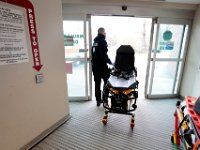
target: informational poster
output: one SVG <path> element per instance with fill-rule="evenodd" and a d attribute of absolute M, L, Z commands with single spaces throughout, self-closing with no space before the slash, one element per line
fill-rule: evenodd
<path fill-rule="evenodd" d="M 173 35 L 173 33 L 171 31 L 167 30 L 163 33 L 162 39 L 160 39 L 159 44 L 159 49 L 162 50 L 173 50 L 174 48 L 174 41 L 171 40 Z"/>
<path fill-rule="evenodd" d="M 15 8 L 10 8 L 6 6 L 1 6 L 0 4 L 0 65 L 11 64 L 28 62 L 29 60 L 28 56 L 27 45 L 25 29 L 23 12 L 21 10 L 13 9 Z"/>
<path fill-rule="evenodd" d="M 74 41 L 73 36 L 70 36 L 64 35 L 64 46 L 73 46 L 74 45 Z"/>
<path fill-rule="evenodd" d="M 65 63 L 66 67 L 66 73 L 68 74 L 72 74 L 73 72 L 73 68 L 72 63 Z"/>
<path fill-rule="evenodd" d="M 172 41 L 161 41 L 159 44 L 160 47 L 158 48 L 161 50 L 173 50 L 174 48 L 174 42 Z"/>

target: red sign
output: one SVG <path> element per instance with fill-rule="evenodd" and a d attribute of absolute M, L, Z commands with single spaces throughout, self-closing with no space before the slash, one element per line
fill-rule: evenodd
<path fill-rule="evenodd" d="M 33 6 L 31 2 L 27 0 L 0 0 L 0 1 L 11 4 L 16 5 L 22 7 L 24 7 L 26 9 L 27 17 L 29 29 L 30 40 L 31 42 L 32 52 L 34 64 L 33 68 L 38 71 L 40 71 L 40 69 L 41 69 L 43 65 L 41 65 L 39 50 L 37 34 L 36 25 L 34 10 Z"/>
<path fill-rule="evenodd" d="M 72 74 L 72 70 L 73 66 L 72 68 L 72 63 L 65 63 L 66 67 L 66 73 L 68 74 Z"/>

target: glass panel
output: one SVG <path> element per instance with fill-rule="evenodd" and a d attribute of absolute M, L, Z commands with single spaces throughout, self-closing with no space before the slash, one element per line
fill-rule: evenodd
<path fill-rule="evenodd" d="M 176 83 L 175 83 L 175 89 L 174 89 L 174 92 L 175 94 L 178 94 L 178 85 L 180 81 L 179 80 L 180 79 L 180 75 L 181 75 L 182 62 L 178 62 L 178 70 L 177 70 Z M 178 82 L 179 81 L 179 82 Z"/>
<path fill-rule="evenodd" d="M 154 30 L 153 35 L 153 39 L 152 43 L 153 41 L 152 46 L 151 58 L 153 58 L 154 54 L 154 51 L 156 48 L 155 44 L 156 46 L 156 40 L 157 28 L 157 24 L 154 24 Z"/>
<path fill-rule="evenodd" d="M 97 31 L 99 27 L 104 27 L 106 31 L 106 40 L 108 44 L 108 55 L 113 63 L 115 61 L 116 51 L 121 45 L 130 45 L 134 48 L 136 53 L 138 53 L 143 54 L 148 52 L 150 35 L 151 25 L 152 19 L 150 18 L 140 18 L 128 17 L 108 16 L 93 16 L 91 17 L 92 29 L 92 39 L 94 39 L 97 34 Z"/>
<path fill-rule="evenodd" d="M 86 34 L 86 41 L 87 41 L 86 45 L 87 53 L 86 52 L 86 57 L 89 58 L 89 52 L 90 54 L 89 45 L 89 23 L 90 22 L 86 21 L 86 31 L 87 29 Z"/>
<path fill-rule="evenodd" d="M 185 29 L 183 40 L 181 52 L 180 58 L 183 58 L 184 56 L 185 49 L 186 41 L 188 34 L 188 30 L 189 26 L 187 25 L 186 24 Z"/>
<path fill-rule="evenodd" d="M 91 82 L 89 77 L 90 73 L 90 71 L 91 70 L 87 69 L 87 75 L 88 79 L 87 80 L 88 84 L 87 82 L 88 88 L 88 96 L 91 96 L 91 94 L 90 91 L 91 93 L 90 89 L 92 88 L 90 84 L 90 82 Z M 88 60 L 87 62 L 87 68 L 91 67 L 90 66 L 90 62 Z"/>
<path fill-rule="evenodd" d="M 155 66 L 153 82 L 152 89 L 152 95 L 155 94 L 174 94 L 173 91 L 174 81 L 177 69 L 177 62 L 155 62 Z"/>
<path fill-rule="evenodd" d="M 65 58 L 83 58 L 85 53 L 84 52 L 84 26 L 83 21 L 63 21 L 64 39 L 65 54 Z"/>
<path fill-rule="evenodd" d="M 149 72 L 148 81 L 148 85 L 147 92 L 148 96 L 150 93 L 150 85 L 151 87 L 150 83 L 152 74 L 151 75 L 152 67 L 153 62 L 151 60 L 150 62 Z"/>
<path fill-rule="evenodd" d="M 66 63 L 72 63 L 72 73 L 68 74 L 67 75 L 68 91 L 68 96 L 71 97 L 81 97 L 86 95 L 85 90 L 86 87 L 85 82 L 85 65 L 86 65 L 85 61 L 66 61 Z"/>
<path fill-rule="evenodd" d="M 158 39 L 157 52 L 156 58 L 178 58 L 180 57 L 181 49 L 183 34 L 184 25 L 180 25 L 166 24 L 160 24 Z"/>

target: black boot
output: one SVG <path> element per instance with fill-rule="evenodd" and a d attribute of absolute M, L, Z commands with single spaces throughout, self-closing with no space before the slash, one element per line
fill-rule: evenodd
<path fill-rule="evenodd" d="M 97 101 L 97 106 L 98 108 L 101 104 L 101 101 Z"/>
<path fill-rule="evenodd" d="M 98 108 L 101 104 L 101 91 L 96 91 L 95 95 L 97 103 L 97 106 Z"/>

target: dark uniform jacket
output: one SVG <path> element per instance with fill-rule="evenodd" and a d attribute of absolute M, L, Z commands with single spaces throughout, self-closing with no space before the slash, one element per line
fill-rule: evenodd
<path fill-rule="evenodd" d="M 110 59 L 109 58 L 107 54 L 108 50 L 107 47 L 107 43 L 105 39 L 105 36 L 100 34 L 98 34 L 98 35 L 94 40 L 94 42 L 92 48 L 92 65 L 96 67 L 101 68 L 107 67 L 107 63 L 112 64 Z"/>
<path fill-rule="evenodd" d="M 107 79 L 108 79 L 110 74 L 110 72 L 108 68 L 107 63 L 112 64 L 110 59 L 109 58 L 107 54 L 108 50 L 107 47 L 107 43 L 104 35 L 98 34 L 98 35 L 94 40 L 94 42 L 92 48 L 92 69 L 94 77 L 94 80 L 99 82 L 102 79 L 100 78 Z"/>

